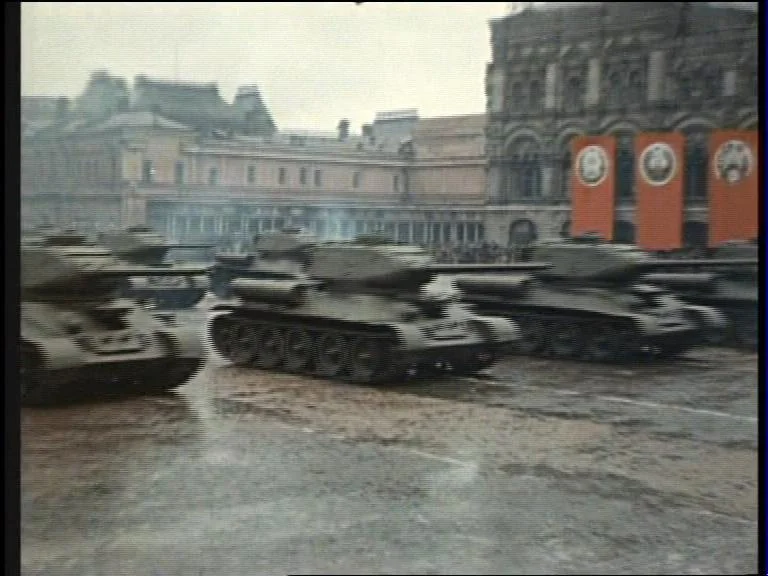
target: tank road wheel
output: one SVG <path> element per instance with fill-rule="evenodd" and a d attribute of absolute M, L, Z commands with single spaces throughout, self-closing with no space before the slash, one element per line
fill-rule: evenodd
<path fill-rule="evenodd" d="M 259 329 L 257 337 L 256 353 L 254 359 L 254 363 L 258 368 L 271 369 L 278 367 L 284 361 L 286 353 L 286 342 L 283 330 L 274 326 L 267 326 Z"/>
<path fill-rule="evenodd" d="M 308 366 L 313 357 L 314 349 L 312 337 L 307 330 L 301 329 L 292 329 L 287 332 L 285 340 L 285 355 L 284 366 L 287 371 L 294 372 L 303 372 Z"/>
<path fill-rule="evenodd" d="M 522 317 L 518 318 L 514 318 L 519 327 L 521 338 L 513 345 L 514 349 L 522 354 L 531 355 L 542 351 L 546 342 L 547 337 L 547 333 L 545 329 L 545 323 L 540 319 L 533 317 Z"/>
<path fill-rule="evenodd" d="M 348 362 L 349 353 L 349 349 L 347 341 L 341 334 L 329 333 L 321 333 L 318 338 L 316 348 L 315 373 L 322 377 L 333 377 L 338 375 L 344 369 Z"/>
<path fill-rule="evenodd" d="M 384 342 L 374 338 L 359 337 L 354 340 L 351 345 L 349 373 L 350 380 L 357 383 L 372 383 L 381 381 L 386 375 L 386 368 L 387 364 L 390 360 L 389 355 Z"/>
<path fill-rule="evenodd" d="M 250 327 L 239 322 L 223 321 L 214 326 L 214 343 L 223 356 L 228 360 L 237 365 L 241 365 L 248 362 L 252 358 L 255 342 L 252 333 L 248 332 Z"/>
<path fill-rule="evenodd" d="M 580 325 L 575 323 L 553 322 L 548 326 L 551 336 L 549 342 L 548 349 L 555 358 L 573 358 L 579 355 L 582 348 L 584 335 Z"/>
<path fill-rule="evenodd" d="M 584 358 L 589 361 L 596 362 L 612 362 L 622 360 L 628 358 L 628 349 L 625 343 L 631 340 L 632 335 L 630 329 L 622 330 L 617 327 L 608 325 L 604 327 L 597 325 L 585 329 L 585 339 L 583 351 Z"/>
<path fill-rule="evenodd" d="M 473 374 L 491 366 L 497 360 L 497 356 L 493 351 L 487 350 L 477 350 L 465 352 L 456 357 L 452 363 L 452 372 L 456 375 L 468 375 Z"/>

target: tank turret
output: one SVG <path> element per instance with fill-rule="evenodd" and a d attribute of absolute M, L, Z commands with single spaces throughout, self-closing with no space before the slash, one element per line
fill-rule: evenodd
<path fill-rule="evenodd" d="M 425 251 L 418 247 L 357 242 L 337 242 L 303 246 L 301 252 L 305 262 L 299 274 L 291 278 L 242 278 L 232 281 L 231 288 L 239 300 L 213 307 L 227 312 L 211 321 L 210 334 L 215 348 L 224 356 L 237 364 L 364 382 L 398 382 L 414 376 L 427 376 L 438 370 L 464 374 L 476 372 L 491 365 L 499 355 L 506 353 L 518 339 L 517 327 L 510 320 L 474 314 L 459 302 L 456 291 L 430 290 L 428 286 L 443 271 Z"/>
<path fill-rule="evenodd" d="M 578 238 L 542 241 L 531 246 L 527 256 L 533 261 L 548 265 L 527 273 L 495 277 L 457 276 L 454 281 L 464 295 L 464 301 L 473 304 L 480 313 L 502 315 L 518 321 L 523 333 L 519 349 L 532 354 L 599 361 L 621 361 L 642 356 L 668 357 L 679 355 L 693 346 L 719 337 L 729 326 L 726 316 L 711 306 L 683 301 L 668 288 L 649 282 L 649 274 L 684 269 L 693 266 L 699 269 L 742 268 L 756 264 L 753 259 L 673 260 L 658 259 L 633 246 L 609 243 L 591 235 Z"/>
<path fill-rule="evenodd" d="M 317 237 L 298 228 L 286 228 L 278 231 L 255 235 L 249 251 L 245 253 L 216 253 L 215 263 L 210 272 L 211 290 L 222 299 L 232 296 L 232 281 L 239 278 L 261 278 L 286 279 L 302 277 L 309 260 L 309 252 L 318 242 Z"/>
<path fill-rule="evenodd" d="M 626 283 L 634 281 L 651 272 L 665 270 L 691 268 L 733 268 L 757 265 L 756 257 L 711 259 L 705 261 L 698 259 L 659 259 L 634 246 L 606 242 L 597 237 L 590 236 L 542 241 L 530 247 L 528 259 L 532 261 L 549 263 L 550 267 L 540 272 L 540 276 L 547 278 L 585 282 L 589 281 Z"/>
<path fill-rule="evenodd" d="M 85 245 L 55 246 L 23 245 L 21 250 L 21 394 L 23 403 L 34 404 L 76 400 L 86 396 L 106 396 L 164 391 L 182 385 L 200 368 L 204 360 L 202 343 L 196 329 L 179 325 L 172 314 L 153 313 L 130 299 L 120 297 L 121 282 L 133 275 L 194 275 L 203 272 L 200 268 L 151 268 L 125 264 L 101 247 Z"/>
<path fill-rule="evenodd" d="M 756 350 L 758 342 L 758 305 L 759 301 L 758 280 L 758 241 L 730 241 L 711 249 L 707 257 L 696 261 L 696 266 L 682 266 L 674 272 L 652 272 L 643 277 L 644 281 L 668 288 L 688 302 L 699 305 L 715 307 L 727 317 L 729 326 L 718 334 L 713 343 L 724 344 L 749 350 Z M 727 262 L 739 263 L 728 267 Z M 723 263 L 714 267 L 713 263 Z"/>
<path fill-rule="evenodd" d="M 174 275 L 170 274 L 163 276 L 134 276 L 125 284 L 126 288 L 125 296 L 138 299 L 152 304 L 160 309 L 180 309 L 189 308 L 200 302 L 209 288 L 210 283 L 205 270 L 200 275 L 194 276 Z M 109 249 L 115 256 L 128 263 L 157 267 L 168 266 L 167 257 L 173 249 L 210 249 L 214 247 L 206 244 L 178 244 L 168 243 L 164 237 L 145 226 L 133 226 L 121 231 L 98 234 L 98 243 Z"/>

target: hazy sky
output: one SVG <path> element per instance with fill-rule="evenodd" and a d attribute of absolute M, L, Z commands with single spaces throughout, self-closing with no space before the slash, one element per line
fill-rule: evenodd
<path fill-rule="evenodd" d="M 484 68 L 490 57 L 489 19 L 503 16 L 507 3 L 319 3 L 22 3 L 22 95 L 79 95 L 93 70 L 105 68 L 131 82 L 139 73 L 155 78 L 218 83 L 222 97 L 231 103 L 238 85 L 257 83 L 280 129 L 335 130 L 339 119 L 349 117 L 354 132 L 359 132 L 361 124 L 372 120 L 377 111 L 417 107 L 422 117 L 485 112 Z"/>
<path fill-rule="evenodd" d="M 238 85 L 257 83 L 279 129 L 335 130 L 340 118 L 350 118 L 353 132 L 359 132 L 361 124 L 371 121 L 377 111 L 416 107 L 422 117 L 485 112 L 484 71 L 490 56 L 489 19 L 504 16 L 508 2 L 466 3 L 375 2 L 357 5 L 353 2 L 300 3 L 22 2 L 22 95 L 78 96 L 84 88 L 92 71 L 104 68 L 132 83 L 134 77 L 142 73 L 152 78 L 218 83 L 222 97 L 231 103 Z M 558 3 L 534 2 L 545 7 Z M 732 4 L 757 5 L 753 1 Z"/>

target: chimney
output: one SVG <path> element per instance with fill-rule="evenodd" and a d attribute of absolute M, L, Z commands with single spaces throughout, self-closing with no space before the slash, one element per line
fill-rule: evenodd
<path fill-rule="evenodd" d="M 350 121 L 347 119 L 342 119 L 339 123 L 337 128 L 338 132 L 338 137 L 339 141 L 346 141 L 349 136 L 349 131 Z"/>

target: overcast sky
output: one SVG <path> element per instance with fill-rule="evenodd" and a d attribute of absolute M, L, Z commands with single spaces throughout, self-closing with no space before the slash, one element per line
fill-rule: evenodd
<path fill-rule="evenodd" d="M 485 112 L 484 71 L 490 56 L 489 19 L 503 16 L 506 3 L 290 3 L 22 3 L 22 95 L 79 95 L 93 70 L 103 68 L 130 81 L 139 73 L 155 78 L 218 83 L 222 97 L 231 103 L 238 85 L 257 83 L 280 129 L 335 130 L 339 119 L 349 117 L 354 132 L 359 132 L 361 124 L 372 120 L 377 111 L 417 107 L 422 117 Z"/>
<path fill-rule="evenodd" d="M 480 113 L 485 112 L 484 73 L 490 54 L 489 20 L 504 15 L 508 2 L 442 3 L 397 2 L 387 3 L 322 2 L 304 3 L 22 2 L 22 95 L 77 96 L 84 88 L 92 71 L 104 68 L 132 83 L 135 75 L 144 74 L 152 78 L 199 82 L 216 82 L 224 99 L 231 103 L 238 85 L 257 83 L 279 129 L 335 130 L 340 118 L 350 118 L 353 132 L 359 132 L 362 123 L 370 122 L 377 111 L 416 107 L 422 117 Z"/>

